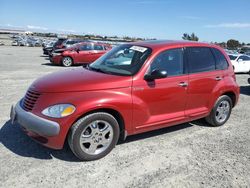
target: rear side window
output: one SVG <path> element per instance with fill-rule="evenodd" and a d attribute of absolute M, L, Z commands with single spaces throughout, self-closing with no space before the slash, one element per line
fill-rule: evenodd
<path fill-rule="evenodd" d="M 87 44 L 83 45 L 79 47 L 80 51 L 86 51 L 93 50 L 93 48 L 91 44 Z"/>
<path fill-rule="evenodd" d="M 240 56 L 239 59 L 241 59 L 243 61 L 249 61 L 250 59 L 250 57 L 246 56 Z"/>
<path fill-rule="evenodd" d="M 223 70 L 227 69 L 229 65 L 228 64 L 228 63 L 225 57 L 218 49 L 212 48 L 214 54 L 216 59 L 216 69 L 219 70 Z"/>
<path fill-rule="evenodd" d="M 188 47 L 187 50 L 187 56 L 189 71 L 189 73 L 195 73 L 211 71 L 215 70 L 215 59 L 209 47 Z"/>
<path fill-rule="evenodd" d="M 155 58 L 150 67 L 150 72 L 151 72 L 156 69 L 160 70 L 164 70 L 167 71 L 168 76 L 172 76 L 181 75 L 183 74 L 183 50 L 181 48 L 177 49 L 167 50 L 161 53 Z"/>
<path fill-rule="evenodd" d="M 104 50 L 103 46 L 101 45 L 99 45 L 95 44 L 94 46 L 94 50 L 96 50 L 100 51 Z"/>

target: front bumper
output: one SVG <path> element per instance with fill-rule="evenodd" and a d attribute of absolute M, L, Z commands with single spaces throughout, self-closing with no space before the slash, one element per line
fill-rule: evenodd
<path fill-rule="evenodd" d="M 50 57 L 50 62 L 54 64 L 60 65 L 61 64 L 62 56 L 61 55 L 58 55 Z"/>
<path fill-rule="evenodd" d="M 16 122 L 22 126 L 26 131 L 31 132 L 32 132 L 41 136 L 47 137 L 56 136 L 59 134 L 60 130 L 60 125 L 56 122 L 45 119 L 33 114 L 33 113 L 25 111 L 20 105 L 21 101 L 20 101 L 14 106 L 12 106 L 11 113 L 10 115 L 12 123 L 14 123 Z"/>

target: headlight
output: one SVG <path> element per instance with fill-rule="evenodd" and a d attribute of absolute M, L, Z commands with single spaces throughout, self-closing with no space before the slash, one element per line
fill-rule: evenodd
<path fill-rule="evenodd" d="M 62 54 L 61 53 L 52 53 L 53 56 L 57 56 Z"/>
<path fill-rule="evenodd" d="M 71 115 L 73 112 L 74 114 L 75 109 L 76 109 L 73 105 L 69 104 L 57 104 L 59 105 L 54 105 L 47 108 L 42 111 L 42 114 L 49 117 L 58 118 L 65 117 Z"/>

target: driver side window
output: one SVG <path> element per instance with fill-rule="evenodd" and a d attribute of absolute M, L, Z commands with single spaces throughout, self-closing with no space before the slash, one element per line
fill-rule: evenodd
<path fill-rule="evenodd" d="M 81 51 L 88 51 L 93 50 L 93 48 L 91 44 L 86 44 L 79 47 L 80 52 Z"/>
<path fill-rule="evenodd" d="M 183 52 L 182 48 L 177 48 L 179 49 L 173 49 L 162 52 L 154 59 L 150 67 L 150 72 L 151 72 L 156 69 L 161 70 L 167 71 L 167 75 L 170 76 L 174 76 L 181 75 L 184 73 L 183 62 Z"/>

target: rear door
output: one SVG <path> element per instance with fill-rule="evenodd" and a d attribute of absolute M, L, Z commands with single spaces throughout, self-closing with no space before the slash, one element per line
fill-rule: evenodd
<path fill-rule="evenodd" d="M 213 54 L 211 49 L 207 47 L 188 47 L 185 51 L 185 57 L 187 61 L 188 65 L 189 79 L 189 84 L 187 92 L 188 97 L 186 109 L 185 113 L 189 118 L 195 117 L 202 116 L 210 111 L 210 103 L 212 99 L 212 93 L 214 93 L 217 85 L 221 82 L 223 82 L 222 70 L 216 70 L 216 65 L 215 58 Z"/>
<path fill-rule="evenodd" d="M 105 53 L 106 53 L 104 46 L 100 44 L 94 44 L 94 51 L 91 53 L 93 53 L 91 57 L 92 57 L 92 62 L 99 58 L 101 56 Z"/>

